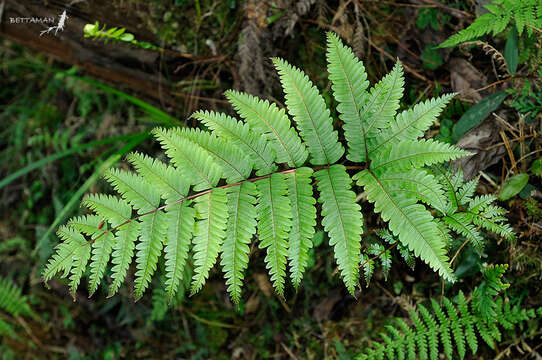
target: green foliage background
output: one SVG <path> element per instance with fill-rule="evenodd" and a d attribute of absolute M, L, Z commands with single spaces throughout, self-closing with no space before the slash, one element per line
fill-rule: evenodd
<path fill-rule="evenodd" d="M 244 297 L 238 308 L 229 301 L 221 272 L 215 271 L 199 295 L 187 297 L 190 283 L 179 283 L 179 293 L 168 303 L 164 277 L 151 280 L 147 294 L 134 304 L 130 286 L 119 286 L 119 295 L 108 299 L 104 282 L 80 289 L 74 303 L 65 283 L 54 280 L 46 290 L 39 276 L 55 245 L 54 231 L 69 216 L 83 214 L 77 206 L 84 192 L 107 192 L 111 190 L 99 175 L 134 149 L 165 159 L 164 155 L 149 138 L 149 130 L 158 125 L 167 127 L 181 123 L 197 126 L 188 116 L 198 109 L 226 111 L 219 101 L 201 102 L 201 98 L 224 100 L 223 91 L 239 84 L 232 69 L 243 68 L 243 43 L 253 58 L 248 64 L 265 64 L 269 56 L 280 56 L 304 70 L 321 90 L 328 107 L 335 108 L 325 72 L 325 30 L 336 30 L 364 61 L 371 84 L 390 71 L 397 57 L 406 65 L 406 97 L 399 105 L 401 110 L 428 98 L 451 92 L 448 62 L 450 55 L 466 58 L 493 82 L 506 80 L 491 88 L 493 99 L 475 104 L 461 97 L 453 100 L 428 135 L 452 144 L 470 129 L 496 111 L 503 111 L 511 127 L 530 135 L 529 124 L 540 131 L 542 103 L 540 42 L 537 30 L 512 17 L 501 30 L 467 40 L 489 43 L 501 54 L 486 54 L 481 45 L 469 44 L 460 48 L 442 49 L 436 47 L 475 19 L 477 10 L 468 1 L 439 1 L 437 5 L 382 2 L 305 1 L 308 11 L 287 1 L 272 2 L 254 21 L 262 35 L 257 44 L 249 38 L 251 1 L 152 1 L 142 23 L 155 34 L 154 45 L 163 49 L 193 53 L 204 58 L 213 58 L 213 45 L 235 65 L 203 64 L 199 69 L 178 83 L 180 107 L 167 109 L 126 89 L 120 91 L 68 66 L 0 39 L 0 124 L 0 259 L 1 289 L 17 287 L 25 299 L 10 295 L 19 310 L 0 306 L 0 320 L 12 328 L 14 336 L 2 336 L 0 354 L 4 359 L 37 358 L 109 359 L 130 358 L 250 359 L 255 358 L 350 359 L 366 349 L 395 317 L 406 318 L 416 304 L 431 305 L 430 297 L 439 301 L 442 289 L 450 299 L 461 291 L 472 300 L 500 291 L 504 303 L 532 310 L 540 306 L 542 259 L 540 248 L 540 190 L 540 137 L 533 136 L 509 143 L 517 166 L 511 169 L 509 153 L 484 173 L 475 194 L 500 196 L 499 204 L 511 211 L 507 218 L 519 238 L 509 242 L 497 236 L 484 236 L 486 247 L 482 252 L 467 241 L 470 231 L 452 240 L 452 248 L 461 250 L 453 262 L 458 283 L 444 283 L 419 262 L 412 271 L 407 254 L 374 235 L 365 239 L 375 259 L 365 258 L 363 272 L 373 274 L 370 287 L 350 297 L 336 271 L 332 249 L 321 244 L 329 242 L 325 232 L 315 232 L 307 263 L 312 270 L 306 273 L 298 290 L 286 287 L 284 300 L 274 296 L 266 272 L 263 251 L 250 247 L 252 260 L 245 276 Z M 479 342 L 478 356 L 517 355 L 516 348 L 534 352 L 541 338 L 537 320 L 530 320 L 517 330 L 505 328 L 495 351 Z M 273 100 L 283 99 L 269 62 L 263 67 L 269 87 L 254 74 L 255 88 Z M 504 276 L 512 285 L 508 288 L 488 285 L 492 277 L 482 273 L 487 264 L 510 264 Z M 366 225 L 372 230 L 383 227 L 377 216 L 371 216 Z M 365 214 L 374 211 L 362 194 L 357 194 Z M 118 1 L 119 7 L 138 8 L 140 1 Z M 401 37 L 408 25 L 413 38 Z M 158 266 L 163 274 L 167 259 L 161 259 Z M 499 57 L 504 58 L 505 70 L 499 70 Z M 507 138 L 513 139 L 514 130 L 505 129 Z M 183 278 L 191 279 L 190 268 Z M 535 6 L 532 15 L 540 17 Z"/>

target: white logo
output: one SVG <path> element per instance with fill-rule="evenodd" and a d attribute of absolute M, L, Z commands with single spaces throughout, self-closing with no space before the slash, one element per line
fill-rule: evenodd
<path fill-rule="evenodd" d="M 47 29 L 40 32 L 40 36 L 47 34 L 54 30 L 55 37 L 57 35 L 58 31 L 63 31 L 65 25 L 66 19 L 70 18 L 67 15 L 66 10 L 64 10 L 64 11 L 60 16 L 58 23 L 56 26 L 52 26 Z"/>

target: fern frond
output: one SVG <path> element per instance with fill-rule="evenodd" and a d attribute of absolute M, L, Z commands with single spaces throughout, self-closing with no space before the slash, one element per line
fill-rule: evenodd
<path fill-rule="evenodd" d="M 296 290 L 301 281 L 309 259 L 309 251 L 312 247 L 312 239 L 315 233 L 316 219 L 316 209 L 315 205 L 316 201 L 313 195 L 313 191 L 311 183 L 311 177 L 313 170 L 309 168 L 299 168 L 294 172 L 287 175 L 288 189 L 292 213 L 292 227 L 289 234 L 289 256 L 291 279 Z"/>
<path fill-rule="evenodd" d="M 135 295 L 136 300 L 142 296 L 149 283 L 156 268 L 157 261 L 162 249 L 164 239 L 167 228 L 167 224 L 164 211 L 156 211 L 151 214 L 143 217 L 140 221 L 140 235 L 139 242 L 136 246 L 136 254 Z M 132 173 L 115 169 L 107 171 L 104 176 L 123 197 L 137 210 L 140 215 L 156 209 L 159 205 L 161 195 L 155 187 L 148 183 L 140 176 Z"/>
<path fill-rule="evenodd" d="M 503 283 L 502 278 L 508 267 L 508 264 L 496 265 L 491 264 L 482 270 L 484 280 L 482 282 L 472 293 L 472 304 L 480 314 L 486 321 L 497 317 L 495 298 L 498 294 L 509 287 L 509 283 Z"/>
<path fill-rule="evenodd" d="M 309 161 L 314 165 L 320 165 L 333 164 L 341 158 L 344 153 L 344 149 L 342 145 L 338 140 L 338 136 L 337 131 L 333 129 L 332 119 L 322 96 L 304 72 L 289 64 L 284 60 L 274 57 L 273 62 L 279 74 L 284 92 L 288 111 L 294 119 L 302 137 L 306 144 L 311 157 Z"/>
<path fill-rule="evenodd" d="M 409 192 L 415 197 L 443 213 L 445 213 L 447 202 L 442 187 L 434 177 L 426 171 L 422 169 L 412 169 L 404 172 L 388 172 L 382 175 L 379 179 L 383 184 L 387 184 L 389 188 L 399 192 Z"/>
<path fill-rule="evenodd" d="M 28 304 L 26 296 L 23 296 L 21 288 L 17 286 L 9 280 L 0 276 L 0 308 L 12 316 L 27 315 L 34 316 L 34 314 L 30 308 Z"/>
<path fill-rule="evenodd" d="M 147 182 L 141 177 L 133 173 L 127 171 L 116 169 L 110 169 L 104 174 L 104 178 L 109 182 L 117 192 L 141 214 L 150 211 L 158 207 L 161 195 L 155 187 Z"/>
<path fill-rule="evenodd" d="M 171 301 L 177 292 L 180 283 L 182 283 L 190 245 L 195 226 L 195 212 L 194 208 L 190 207 L 191 201 L 184 201 L 167 208 L 167 240 L 165 248 L 165 265 L 166 279 L 165 283 L 168 300 Z"/>
<path fill-rule="evenodd" d="M 362 251 L 363 216 L 355 194 L 351 189 L 352 178 L 340 161 L 345 150 L 323 97 L 304 72 L 280 59 L 274 59 L 285 95 L 286 108 L 244 93 L 229 90 L 225 95 L 243 121 L 221 113 L 200 111 L 192 115 L 206 126 L 201 129 L 154 129 L 153 133 L 169 159 L 163 162 L 135 151 L 126 157 L 136 171 L 112 169 L 104 174 L 118 196 L 100 194 L 87 196 L 82 203 L 94 213 L 76 217 L 58 231 L 62 241 L 42 274 L 46 280 L 58 273 L 69 278 L 71 292 L 75 292 L 85 270 L 89 267 L 89 292 L 97 291 L 111 259 L 112 267 L 109 295 L 115 294 L 123 283 L 135 253 L 135 297 L 140 299 L 151 281 L 163 251 L 166 256 L 160 277 L 166 285 L 154 294 L 165 294 L 170 301 L 190 285 L 192 295 L 203 287 L 220 253 L 222 269 L 233 303 L 239 303 L 252 239 L 257 236 L 260 248 L 266 250 L 265 263 L 277 293 L 283 297 L 287 262 L 294 287 L 298 287 L 309 263 L 317 216 L 316 200 L 320 203 L 322 224 L 328 234 L 340 275 L 350 293 L 354 294 L 362 266 L 368 284 L 376 263 L 369 255 L 379 257 L 378 264 L 386 277 L 391 266 L 391 252 L 375 240 Z M 398 61 L 392 71 L 370 89 L 363 65 L 335 34 L 327 36 L 327 61 L 338 113 L 344 127 L 350 169 L 364 169 L 354 177 L 389 228 L 381 237 L 394 246 L 399 242 L 398 250 L 409 266 L 414 267 L 414 258 L 418 257 L 448 281 L 455 278 L 448 262 L 447 249 L 451 242 L 451 230 L 469 237 L 480 248 L 482 236 L 478 227 L 511 239 L 514 231 L 505 223 L 505 210 L 495 205 L 493 196 L 474 197 L 477 179 L 465 184 L 461 172 L 429 167 L 469 155 L 464 150 L 422 137 L 454 94 L 429 100 L 397 114 L 404 86 L 403 67 Z M 483 328 L 485 338 L 495 340 L 499 335 L 495 327 Z M 383 338 L 387 354 L 396 334 Z M 431 319 L 423 314 L 420 326 L 435 326 Z M 410 346 L 396 353 L 411 356 L 417 348 Z M 448 351 L 448 335 L 443 333 L 441 339 Z M 401 328 L 410 340 L 415 332 Z M 193 256 L 194 271 L 188 266 L 189 256 Z M 440 326 L 443 315 L 435 310 Z M 432 347 L 436 339 L 427 337 Z M 287 113 L 295 120 L 294 128 Z M 319 195 L 312 194 L 316 185 Z"/>
<path fill-rule="evenodd" d="M 454 280 L 453 272 L 450 267 L 445 249 L 445 243 L 432 216 L 423 205 L 417 203 L 417 198 L 405 194 L 392 192 L 371 172 L 366 169 L 355 175 L 354 179 L 367 193 L 368 200 L 375 204 L 375 212 L 381 213 L 382 219 L 389 222 L 389 228 L 399 239 L 405 245 L 443 277 L 450 281 Z"/>
<path fill-rule="evenodd" d="M 139 235 L 140 227 L 140 223 L 137 221 L 131 221 L 124 226 L 118 229 L 115 235 L 115 242 L 111 256 L 112 260 L 112 276 L 113 281 L 109 288 L 109 297 L 110 297 L 117 293 L 125 278 L 134 253 L 135 243 Z"/>
<path fill-rule="evenodd" d="M 464 42 L 470 41 L 477 38 L 490 33 L 496 27 L 494 26 L 499 24 L 495 24 L 496 16 L 492 13 L 486 13 L 479 17 L 468 27 L 464 29 L 453 35 L 441 44 L 438 46 L 442 48 L 445 47 L 450 47 L 455 46 Z M 500 26 L 502 26 L 503 20 L 500 21 Z"/>
<path fill-rule="evenodd" d="M 83 243 L 79 239 L 77 242 L 79 243 L 73 249 L 71 269 L 69 279 L 69 285 L 72 296 L 75 300 L 75 295 L 83 274 L 86 268 L 88 262 L 91 256 L 91 247 L 89 243 L 83 238 Z"/>
<path fill-rule="evenodd" d="M 83 216 L 77 217 L 72 218 L 68 221 L 67 226 L 76 230 L 86 235 L 91 236 L 96 234 L 101 231 L 100 225 L 104 226 L 103 222 L 104 218 L 100 216 L 96 215 L 87 215 Z"/>
<path fill-rule="evenodd" d="M 225 94 L 229 101 L 237 112 L 246 122 L 250 128 L 268 138 L 276 152 L 276 161 L 279 163 L 287 163 L 291 167 L 301 166 L 307 158 L 308 154 L 304 144 L 301 141 L 296 131 L 291 127 L 291 123 L 284 109 L 280 109 L 274 104 L 251 95 L 231 90 L 227 90 Z"/>
<path fill-rule="evenodd" d="M 227 194 L 228 198 L 228 214 L 227 233 L 222 248 L 222 259 L 221 263 L 228 287 L 228 291 L 234 303 L 238 305 L 241 297 L 241 289 L 244 278 L 244 273 L 248 265 L 250 248 L 249 247 L 252 238 L 256 231 L 256 218 L 257 216 L 255 207 L 257 190 L 255 184 L 251 182 L 245 182 L 239 185 L 228 188 Z"/>
<path fill-rule="evenodd" d="M 464 236 L 471 241 L 472 245 L 479 251 L 483 250 L 484 244 L 483 239 L 481 235 L 472 224 L 472 218 L 464 213 L 456 213 L 443 217 L 442 219 L 447 225 L 449 227 L 456 232 Z"/>
<path fill-rule="evenodd" d="M 291 225 L 291 220 L 292 214 L 290 201 L 288 197 L 288 183 L 285 175 L 280 173 L 276 173 L 267 178 L 256 181 L 258 192 L 258 203 L 257 207 L 258 221 L 257 231 L 260 242 L 259 248 L 266 249 L 267 253 L 265 258 L 266 266 L 268 270 L 275 289 L 280 296 L 283 296 L 286 261 L 288 254 L 288 238 Z"/>
<path fill-rule="evenodd" d="M 328 31 L 327 38 L 327 60 L 328 64 L 329 78 L 332 83 L 333 94 L 338 103 L 337 110 L 340 114 L 340 118 L 344 123 L 343 128 L 348 145 L 347 159 L 357 162 L 366 161 L 366 157 L 365 128 L 368 124 L 361 114 L 368 97 L 367 89 L 369 84 L 363 63 L 356 58 L 351 48 L 344 45 L 337 35 Z"/>
<path fill-rule="evenodd" d="M 228 183 L 234 183 L 248 178 L 253 168 L 253 164 L 250 158 L 246 155 L 236 146 L 228 142 L 221 138 L 217 138 L 214 134 L 197 129 L 182 128 L 176 130 L 179 135 L 190 140 L 198 145 L 212 156 L 215 161 L 222 169 L 222 175 Z"/>
<path fill-rule="evenodd" d="M 434 98 L 422 103 L 417 104 L 411 109 L 403 111 L 396 116 L 395 121 L 391 122 L 389 127 L 385 129 L 376 137 L 371 139 L 368 145 L 368 150 L 370 154 L 374 153 L 387 144 L 395 144 L 399 143 L 403 140 L 414 140 L 420 138 L 429 128 L 435 121 L 445 107 L 456 94 L 445 94 L 438 98 Z"/>
<path fill-rule="evenodd" d="M 176 167 L 183 175 L 188 177 L 193 185 L 195 191 L 205 190 L 216 186 L 222 175 L 222 169 L 215 162 L 209 153 L 202 151 L 198 145 L 186 138 L 180 136 L 176 131 L 157 128 L 152 131 L 165 150 L 168 156 Z"/>
<path fill-rule="evenodd" d="M 100 282 L 104 275 L 114 244 L 114 237 L 113 233 L 109 232 L 97 239 L 92 244 L 92 252 L 90 262 L 89 291 L 90 297 L 95 292 L 100 284 Z"/>
<path fill-rule="evenodd" d="M 404 140 L 396 144 L 388 144 L 384 146 L 376 153 L 372 159 L 371 168 L 374 171 L 384 171 L 387 169 L 404 170 L 454 160 L 458 158 L 467 156 L 471 153 L 451 145 L 432 140 L 421 139 L 416 141 L 410 140 Z"/>
<path fill-rule="evenodd" d="M 72 267 L 77 266 L 76 261 L 78 260 L 82 261 L 80 248 L 86 248 L 90 249 L 90 245 L 79 232 L 67 226 L 62 226 L 58 229 L 57 234 L 61 240 L 61 243 L 57 245 L 55 254 L 51 258 L 47 264 L 43 273 L 43 277 L 45 282 L 49 280 L 59 272 L 64 272 L 60 277 L 65 277 L 69 275 Z M 74 279 L 76 280 L 77 275 Z"/>
<path fill-rule="evenodd" d="M 520 1 L 510 0 L 494 0 L 493 3 L 484 6 L 489 12 L 479 17 L 470 25 L 456 34 L 452 35 L 449 39 L 438 46 L 443 47 L 448 47 L 457 45 L 464 42 L 470 41 L 492 32 L 496 35 L 503 32 L 509 25 L 515 25 L 520 36 L 526 28 L 529 36 L 532 36 L 532 27 L 539 25 L 542 19 L 542 13 L 540 3 L 535 0 L 526 0 Z"/>
<path fill-rule="evenodd" d="M 378 130 L 389 126 L 399 108 L 399 102 L 402 97 L 404 89 L 404 74 L 402 64 L 398 61 L 390 73 L 370 89 L 370 93 L 369 98 L 362 111 L 361 116 L 367 124 L 364 134 L 368 138 L 377 136 Z"/>
<path fill-rule="evenodd" d="M 334 247 L 334 254 L 342 278 L 349 292 L 353 295 L 358 282 L 362 227 L 362 217 L 359 206 L 355 201 L 355 194 L 350 190 L 352 181 L 344 166 L 337 164 L 318 171 L 314 174 L 320 194 L 319 201 L 322 205 L 322 224 L 329 236 L 329 244 Z"/>
<path fill-rule="evenodd" d="M 146 155 L 135 152 L 128 155 L 127 159 L 134 167 L 139 175 L 150 184 L 157 189 L 163 199 L 168 203 L 184 197 L 188 193 L 189 185 L 182 173 L 178 170 Z"/>
<path fill-rule="evenodd" d="M 191 294 L 198 292 L 202 287 L 209 275 L 210 269 L 214 266 L 226 234 L 228 214 L 227 193 L 225 189 L 221 188 L 215 188 L 210 192 L 196 199 L 195 209 L 197 218 L 195 236 L 193 240 L 194 246 L 194 273 L 191 288 Z"/>
<path fill-rule="evenodd" d="M 124 200 L 110 195 L 100 194 L 90 194 L 85 197 L 82 202 L 82 205 L 95 212 L 96 214 L 105 219 L 114 227 L 126 221 L 130 220 L 132 212 L 132 207 Z"/>
<path fill-rule="evenodd" d="M 113 233 L 104 228 L 103 218 L 96 215 L 85 215 L 87 216 L 76 217 L 69 220 L 68 226 L 75 230 L 92 237 L 95 241 L 92 242 L 91 258 L 90 259 L 89 294 L 91 297 L 97 289 L 104 274 L 113 247 L 114 241 Z"/>
<path fill-rule="evenodd" d="M 484 195 L 478 196 L 471 200 L 469 203 L 468 209 L 470 212 L 478 214 L 494 202 L 497 198 L 496 196 L 492 194 L 487 194 L 489 195 Z"/>
<path fill-rule="evenodd" d="M 466 352 L 466 348 L 465 339 L 466 335 L 463 330 L 463 324 L 459 320 L 458 311 L 451 301 L 447 298 L 443 296 L 443 303 L 446 309 L 446 311 L 450 319 L 450 325 L 451 331 L 453 335 L 453 339 L 456 345 L 456 348 L 459 355 L 460 359 L 464 359 Z M 476 348 L 472 351 L 476 353 Z M 434 302 L 433 298 L 431 302 Z"/>
<path fill-rule="evenodd" d="M 198 111 L 191 116 L 201 121 L 217 135 L 232 142 L 233 145 L 237 146 L 250 157 L 254 164 L 256 170 L 256 175 L 265 175 L 274 172 L 277 166 L 274 164 L 275 154 L 266 138 L 254 133 L 250 128 L 248 124 L 239 121 L 234 118 L 222 113 L 203 111 Z"/>
<path fill-rule="evenodd" d="M 457 192 L 457 200 L 460 206 L 461 205 L 467 205 L 472 199 L 472 197 L 476 190 L 477 185 L 479 181 L 479 177 L 475 177 L 475 178 L 461 185 Z"/>
<path fill-rule="evenodd" d="M 142 218 L 140 222 L 141 236 L 140 234 L 139 242 L 136 246 L 136 259 L 135 290 L 134 294 L 137 301 L 142 296 L 148 285 L 156 269 L 158 258 L 161 253 L 167 229 L 167 221 L 166 214 L 162 211 L 157 211 Z"/>
<path fill-rule="evenodd" d="M 470 212 L 466 212 L 472 223 L 485 229 L 501 236 L 508 240 L 513 240 L 516 236 L 514 232 L 512 227 L 508 224 L 503 221 L 507 220 L 503 217 L 493 217 L 495 218 L 488 217 L 483 214 L 478 214 L 474 213 Z"/>
<path fill-rule="evenodd" d="M 466 354 L 465 341 L 474 355 L 478 349 L 477 337 L 474 329 L 476 328 L 480 337 L 491 347 L 495 346 L 495 340 L 501 341 L 501 335 L 498 325 L 511 330 L 518 325 L 537 316 L 534 309 L 529 310 L 523 309 L 518 306 L 513 307 L 504 305 L 502 298 L 495 300 L 496 316 L 487 319 L 483 317 L 474 309 L 470 309 L 462 292 L 457 296 L 458 306 L 454 305 L 449 299 L 443 298 L 444 310 L 435 299 L 431 299 L 432 313 L 421 304 L 417 304 L 417 311 L 410 311 L 409 315 L 414 327 L 408 326 L 403 319 L 395 319 L 395 326 L 389 325 L 385 327 L 387 333 L 381 334 L 382 342 L 373 342 L 372 347 L 367 349 L 356 358 L 365 360 L 384 359 L 386 355 L 388 359 L 429 359 L 434 360 L 439 359 L 440 349 L 449 360 L 454 358 L 456 350 L 462 360 Z"/>

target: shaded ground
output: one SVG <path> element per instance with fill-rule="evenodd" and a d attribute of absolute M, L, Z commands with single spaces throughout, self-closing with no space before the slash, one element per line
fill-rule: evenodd
<path fill-rule="evenodd" d="M 526 70 L 515 78 L 494 64 L 499 59 L 478 47 L 437 50 L 433 47 L 475 19 L 475 1 L 313 1 L 159 1 L 116 0 L 112 3 L 119 13 L 130 13 L 130 21 L 112 15 L 109 26 L 125 26 L 130 32 L 167 50 L 160 53 L 131 49 L 130 45 L 94 43 L 87 39 L 80 42 L 124 68 L 133 68 L 162 84 L 143 91 L 129 82 L 107 77 L 107 72 L 90 72 L 104 82 L 147 101 L 188 125 L 196 126 L 186 117 L 199 108 L 230 112 L 221 93 L 228 88 L 242 89 L 281 103 L 283 98 L 269 58 L 278 55 L 303 68 L 330 100 L 325 63 L 325 31 L 332 30 L 340 34 L 365 63 L 372 84 L 389 71 L 397 57 L 405 64 L 407 85 L 404 107 L 426 98 L 453 91 L 461 92 L 429 135 L 454 143 L 454 125 L 473 104 L 501 89 L 523 90 L 527 73 L 531 84 L 526 96 L 532 102 L 508 99 L 488 120 L 487 130 L 468 134 L 460 140 L 485 151 L 472 165 L 484 171 L 478 193 L 498 193 L 507 174 L 527 171 L 536 154 L 525 156 L 540 149 L 540 80 Z M 230 302 L 218 270 L 200 294 L 183 300 L 168 310 L 157 276 L 145 298 L 134 304 L 127 284 L 118 296 L 108 300 L 104 290 L 89 299 L 84 288 L 73 303 L 64 284 L 52 280 L 48 291 L 41 282 L 40 273 L 57 240 L 52 236 L 39 240 L 98 164 L 120 147 L 121 142 L 89 148 L 42 166 L 0 189 L 0 275 L 13 279 L 21 287 L 41 320 L 4 318 L 14 323 L 24 341 L 4 339 L 0 352 L 5 358 L 101 358 L 257 359 L 261 358 L 300 359 L 351 359 L 377 334 L 392 316 L 404 316 L 413 304 L 440 294 L 440 280 L 421 263 L 412 271 L 397 260 L 386 282 L 380 273 L 354 298 L 349 296 L 337 276 L 326 238 L 310 258 L 314 263 L 297 294 L 289 287 L 283 303 L 273 294 L 265 271 L 262 251 L 253 246 L 241 308 L 236 310 Z M 0 132 L 0 179 L 37 160 L 91 141 L 137 133 L 156 125 L 142 108 L 122 95 L 76 78 L 88 74 L 49 56 L 20 47 L 13 36 L 1 40 Z M 513 282 L 509 296 L 522 296 L 527 306 L 540 306 L 542 257 L 540 243 L 542 211 L 540 207 L 540 176 L 529 180 L 529 191 L 500 204 L 510 209 L 510 221 L 520 238 L 514 243 L 504 243 L 489 237 L 486 253 L 488 262 L 512 264 L 507 278 Z M 466 250 L 456 263 L 464 277 L 447 292 L 468 291 L 478 282 L 474 250 Z M 496 353 L 518 355 L 517 348 L 524 350 L 541 342 L 535 329 L 503 341 Z M 71 7 L 84 18 L 93 14 L 94 8 L 86 1 Z M 156 155 L 158 147 L 148 139 L 137 148 Z M 48 8 L 53 13 L 67 4 L 53 0 Z M 91 186 L 90 191 L 108 188 L 101 180 Z M 502 50 L 505 38 L 495 38 L 491 43 Z M 379 225 L 379 218 L 367 218 L 370 227 Z M 363 202 L 364 214 L 371 214 L 371 206 Z M 485 358 L 494 358 L 494 353 L 485 349 Z"/>

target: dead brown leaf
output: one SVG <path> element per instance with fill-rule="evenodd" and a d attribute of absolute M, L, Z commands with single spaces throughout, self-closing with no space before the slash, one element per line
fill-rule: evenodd
<path fill-rule="evenodd" d="M 454 91 L 459 93 L 462 98 L 470 101 L 477 102 L 481 100 L 483 94 L 473 91 L 487 85 L 487 80 L 486 76 L 473 66 L 471 63 L 464 59 L 458 58 L 452 58 L 449 63 L 449 67 L 452 87 Z"/>

